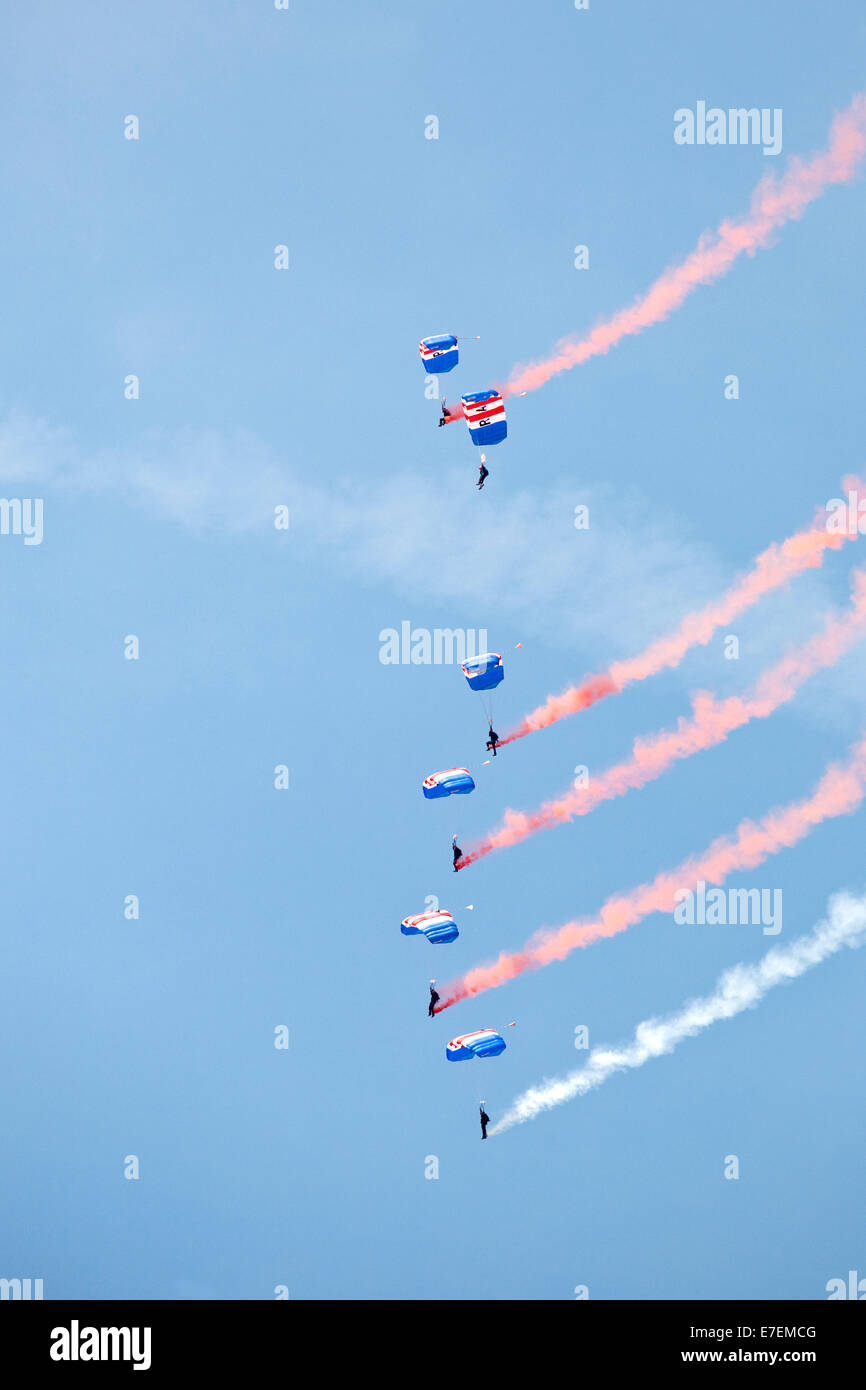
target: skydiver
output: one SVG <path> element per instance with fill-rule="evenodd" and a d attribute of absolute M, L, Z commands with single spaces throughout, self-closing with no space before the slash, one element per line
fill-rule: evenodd
<path fill-rule="evenodd" d="M 443 397 L 441 408 L 441 417 L 438 423 L 439 427 L 443 427 L 451 417 L 451 413 L 446 404 L 447 398 Z"/>
<path fill-rule="evenodd" d="M 479 467 L 479 479 L 477 485 L 479 490 L 483 489 L 486 478 L 489 476 L 489 471 L 483 462 Z"/>
<path fill-rule="evenodd" d="M 486 747 L 488 750 L 492 750 L 494 758 L 496 755 L 497 745 L 499 741 L 499 737 L 492 727 L 492 722 L 490 722 L 488 741 Z"/>
<path fill-rule="evenodd" d="M 452 850 L 454 871 L 458 872 L 458 865 L 459 861 L 462 857 L 462 851 L 457 843 L 457 837 L 455 834 L 452 838 Z"/>
<path fill-rule="evenodd" d="M 435 1005 L 440 1001 L 440 996 L 436 990 L 434 984 L 431 983 L 430 988 L 430 1001 L 428 1011 L 428 1016 L 433 1017 L 435 1013 Z"/>
<path fill-rule="evenodd" d="M 480 1108 L 480 1120 L 482 1132 L 482 1139 L 487 1139 L 487 1126 L 490 1122 L 490 1118 L 481 1104 Z"/>

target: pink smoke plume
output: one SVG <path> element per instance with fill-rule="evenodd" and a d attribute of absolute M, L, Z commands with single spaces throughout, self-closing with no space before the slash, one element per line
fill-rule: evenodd
<path fill-rule="evenodd" d="M 847 765 L 831 764 L 810 796 L 787 806 L 772 810 L 759 822 L 743 821 L 732 836 L 719 837 L 703 852 L 688 859 L 671 872 L 661 874 L 651 883 L 641 885 L 626 894 L 609 898 L 595 918 L 574 920 L 555 930 L 545 929 L 535 935 L 520 952 L 501 954 L 497 961 L 474 968 L 444 988 L 437 1012 L 503 984 L 528 970 L 541 968 L 599 940 L 616 935 L 655 912 L 672 913 L 683 889 L 702 881 L 720 885 L 733 872 L 754 868 L 780 849 L 792 847 L 824 820 L 853 812 L 861 805 L 866 789 L 866 735 L 850 748 Z"/>
<path fill-rule="evenodd" d="M 830 530 L 826 509 L 819 508 L 811 527 L 795 534 L 781 543 L 774 543 L 758 556 L 752 568 L 718 599 L 685 617 L 674 631 L 658 639 L 634 657 L 613 663 L 607 672 L 588 676 L 559 695 L 552 696 L 525 717 L 518 726 L 499 742 L 503 746 L 590 707 L 603 698 L 621 691 L 628 685 L 678 665 L 691 648 L 708 643 L 715 632 L 738 617 L 764 596 L 809 569 L 819 568 L 827 551 L 840 549 L 846 540 L 856 538 L 857 532 Z M 866 496 L 866 486 L 856 477 L 844 479 L 844 487 Z"/>
<path fill-rule="evenodd" d="M 822 632 L 789 653 L 760 676 L 751 691 L 719 700 L 712 693 L 700 691 L 692 699 L 692 717 L 679 719 L 676 728 L 635 740 L 630 758 L 593 777 L 589 785 L 572 790 L 543 804 L 538 811 L 529 813 L 506 810 L 502 824 L 460 858 L 460 869 L 497 850 L 514 845 L 534 834 L 595 810 L 596 805 L 642 787 L 662 774 L 676 762 L 723 742 L 730 733 L 754 719 L 766 718 L 794 696 L 802 684 L 815 673 L 836 663 L 866 631 L 866 571 L 858 570 L 853 573 L 853 602 L 845 617 L 829 617 Z"/>
<path fill-rule="evenodd" d="M 769 245 L 775 232 L 786 223 L 800 218 L 810 204 L 830 186 L 851 181 L 866 150 L 866 94 L 857 94 L 845 111 L 832 121 L 828 147 L 808 160 L 793 159 L 782 176 L 767 175 L 754 190 L 748 214 L 738 220 L 724 220 L 715 232 L 703 233 L 695 250 L 682 263 L 667 270 L 628 308 L 620 311 L 579 340 L 562 340 L 551 357 L 516 368 L 502 394 L 511 395 L 535 390 L 556 375 L 608 351 L 620 341 L 668 318 L 698 286 L 711 283 L 725 275 L 742 253 L 750 255 Z"/>

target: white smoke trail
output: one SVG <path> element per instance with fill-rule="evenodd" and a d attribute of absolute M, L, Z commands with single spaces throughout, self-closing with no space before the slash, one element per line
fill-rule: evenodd
<path fill-rule="evenodd" d="M 866 895 L 860 898 L 840 892 L 829 901 L 827 917 L 809 933 L 785 947 L 774 947 L 757 964 L 737 964 L 722 975 L 713 994 L 687 1003 L 682 1010 L 665 1018 L 651 1018 L 638 1024 L 633 1041 L 619 1048 L 593 1048 L 583 1068 L 530 1089 L 516 1099 L 506 1114 L 488 1131 L 491 1137 L 599 1086 L 616 1072 L 639 1067 L 652 1059 L 670 1052 L 684 1039 L 696 1035 L 717 1021 L 728 1019 L 755 1005 L 775 986 L 796 978 L 844 947 L 859 947 L 866 933 Z"/>

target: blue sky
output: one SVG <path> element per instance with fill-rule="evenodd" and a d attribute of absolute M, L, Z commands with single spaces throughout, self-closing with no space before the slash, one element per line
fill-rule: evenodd
<path fill-rule="evenodd" d="M 810 517 L 863 462 L 862 182 L 831 191 L 764 251 L 659 326 L 509 407 L 510 432 L 481 495 L 465 428 L 437 429 L 416 349 L 424 333 L 472 333 L 448 394 L 477 390 L 634 298 L 724 216 L 744 211 L 757 179 L 824 144 L 831 117 L 862 85 L 866 16 L 852 3 L 706 7 L 555 0 L 421 6 L 261 0 L 184 7 L 116 1 L 14 16 L 0 62 L 6 109 L 2 146 L 4 299 L 0 343 L 0 460 L 4 496 L 44 498 L 44 543 L 2 536 L 5 950 L 1 980 L 3 1277 L 43 1277 L 46 1297 L 267 1299 L 283 1283 L 294 1298 L 569 1298 L 580 1284 L 595 1298 L 812 1298 L 866 1259 L 857 1225 L 862 1166 L 862 958 L 848 953 L 672 1055 L 481 1147 L 477 1102 L 495 1116 L 527 1085 L 575 1066 L 574 1027 L 587 1024 L 593 1043 L 627 1039 L 641 1017 L 671 1010 L 771 944 L 756 927 L 678 927 L 662 917 L 430 1022 L 426 988 L 671 866 L 741 820 L 805 793 L 862 728 L 865 661 L 857 651 L 778 714 L 593 815 L 451 875 L 449 845 L 565 788 L 577 763 L 602 768 L 684 711 L 693 689 L 736 690 L 846 598 L 855 547 L 741 619 L 739 662 L 724 661 L 721 639 L 671 672 L 516 746 L 484 768 L 484 715 L 455 666 L 383 666 L 378 634 L 389 627 L 485 629 L 507 664 L 496 707 L 499 731 L 569 681 L 636 650 Z M 784 941 L 811 928 L 835 888 L 863 889 L 862 814 L 831 823 L 736 884 L 783 890 Z M 783 108 L 784 152 L 674 145 L 673 111 L 698 102 Z M 430 894 L 455 911 L 462 937 L 449 948 L 401 938 L 398 923 Z M 449 1036 L 517 1020 L 497 1061 L 446 1065 Z M 427 804 L 418 785 L 428 771 L 465 763 L 478 773 L 473 797 Z M 575 244 L 590 246 L 590 270 L 573 269 Z M 125 635 L 140 637 L 140 661 L 123 660 Z M 278 503 L 292 509 L 286 534 L 270 521 Z M 125 1155 L 139 1155 L 140 1181 L 123 1179 Z M 273 767 L 286 763 L 292 787 L 274 791 Z M 289 245 L 290 270 L 273 269 L 275 245 Z M 572 527 L 579 503 L 590 505 L 589 532 Z M 127 374 L 140 376 L 140 400 L 123 399 Z M 740 1156 L 740 1181 L 721 1176 L 730 1153 Z M 142 123 L 138 142 L 122 138 L 128 113 Z M 722 395 L 729 372 L 740 375 L 740 400 Z M 122 915 L 128 893 L 142 902 L 137 923 Z M 272 1047 L 278 1024 L 291 1029 L 287 1053 Z"/>

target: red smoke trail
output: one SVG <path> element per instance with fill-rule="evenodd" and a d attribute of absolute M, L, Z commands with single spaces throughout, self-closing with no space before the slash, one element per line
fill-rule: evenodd
<path fill-rule="evenodd" d="M 631 757 L 593 778 L 588 786 L 574 789 L 546 803 L 534 814 L 507 810 L 500 826 L 460 859 L 460 869 L 496 850 L 516 844 L 533 834 L 593 811 L 598 804 L 639 788 L 661 775 L 674 763 L 723 742 L 728 734 L 754 719 L 767 717 L 794 696 L 802 684 L 818 671 L 834 664 L 863 634 L 866 623 L 866 571 L 854 571 L 852 609 L 843 617 L 828 618 L 823 631 L 785 656 L 761 675 L 750 692 L 719 700 L 710 693 L 701 691 L 693 697 L 691 718 L 680 718 L 676 728 L 635 740 Z"/>
<path fill-rule="evenodd" d="M 703 880 L 719 886 L 732 872 L 754 868 L 779 850 L 793 846 L 825 819 L 856 811 L 866 793 L 866 737 L 862 737 L 850 750 L 848 765 L 831 764 L 809 798 L 772 810 L 759 822 L 743 821 L 732 836 L 719 837 L 702 853 L 688 859 L 671 872 L 659 875 L 652 883 L 641 885 L 628 893 L 608 899 L 596 918 L 574 920 L 555 930 L 541 930 L 517 954 L 502 953 L 496 962 L 475 968 L 445 988 L 437 1012 L 503 984 L 528 970 L 537 969 L 564 958 L 573 950 L 622 932 L 654 912 L 672 913 L 678 902 L 677 893 Z"/>
<path fill-rule="evenodd" d="M 774 232 L 790 220 L 800 219 L 808 205 L 832 185 L 850 181 L 866 151 L 866 94 L 857 94 L 847 109 L 833 120 L 828 148 L 807 161 L 795 158 L 781 177 L 770 174 L 760 181 L 752 197 L 749 214 L 738 220 L 725 220 L 715 232 L 702 235 L 695 250 L 680 265 L 667 269 L 635 303 L 594 328 L 584 339 L 561 341 L 552 357 L 515 369 L 503 394 L 508 395 L 535 390 L 557 374 L 607 352 L 626 336 L 638 334 L 648 327 L 665 320 L 699 285 L 712 283 L 725 275 L 742 253 L 752 254 L 770 244 Z"/>
<path fill-rule="evenodd" d="M 811 527 L 795 534 L 780 544 L 774 543 L 758 556 L 751 570 L 718 599 L 685 617 L 674 632 L 660 638 L 633 658 L 613 663 L 607 672 L 586 677 L 580 684 L 548 699 L 524 718 L 520 725 L 499 742 L 503 746 L 589 707 L 605 697 L 617 693 L 633 682 L 645 679 L 667 668 L 676 667 L 692 647 L 706 644 L 720 627 L 726 626 L 768 593 L 780 587 L 806 570 L 821 567 L 826 550 L 839 550 L 846 540 L 855 538 L 847 533 L 828 530 L 826 510 L 819 510 Z M 855 478 L 845 478 L 844 487 L 864 493 L 864 484 Z"/>

